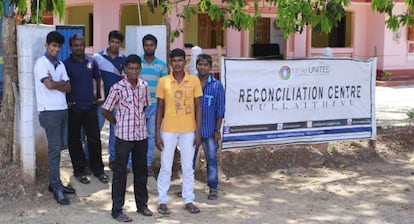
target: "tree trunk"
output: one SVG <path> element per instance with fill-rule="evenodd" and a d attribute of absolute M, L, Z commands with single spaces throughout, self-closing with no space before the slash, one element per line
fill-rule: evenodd
<path fill-rule="evenodd" d="M 14 87 L 18 86 L 17 60 L 16 31 L 16 25 L 15 16 L 5 17 L 4 15 L 2 25 L 2 45 L 4 58 L 3 85 L 3 94 L 2 105 L 0 113 L 0 168 L 4 168 L 8 164 L 12 163 L 13 159 L 13 142 L 14 126 L 15 104 L 15 100 Z"/>

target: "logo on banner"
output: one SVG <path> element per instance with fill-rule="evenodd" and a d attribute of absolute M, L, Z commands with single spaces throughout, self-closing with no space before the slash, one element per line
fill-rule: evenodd
<path fill-rule="evenodd" d="M 283 80 L 287 80 L 289 79 L 291 75 L 291 71 L 290 67 L 286 66 L 282 66 L 279 70 L 279 77 Z"/>

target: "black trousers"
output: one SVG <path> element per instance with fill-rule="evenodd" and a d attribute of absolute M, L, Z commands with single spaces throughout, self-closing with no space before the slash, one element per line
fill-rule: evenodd
<path fill-rule="evenodd" d="M 136 141 L 127 141 L 117 138 L 115 139 L 115 160 L 113 164 L 112 194 L 113 207 L 112 208 L 112 216 L 115 217 L 121 213 L 125 202 L 125 197 L 127 177 L 127 166 L 129 154 L 132 151 L 132 161 L 134 192 L 136 205 L 138 209 L 147 204 L 148 200 L 147 181 L 148 176 L 147 165 L 147 157 L 148 143 L 147 139 Z"/>
<path fill-rule="evenodd" d="M 81 141 L 81 127 L 83 127 L 86 137 L 88 146 L 89 158 L 89 166 L 94 175 L 98 175 L 104 172 L 104 166 L 102 160 L 102 152 L 100 136 L 100 131 L 98 121 L 96 106 L 94 106 L 87 110 L 81 110 L 75 107 L 77 105 L 73 105 L 69 110 L 69 114 L 68 125 L 69 129 L 68 134 L 68 146 L 74 172 L 74 176 L 80 175 L 84 175 L 84 170 L 86 165 L 86 161 Z"/>

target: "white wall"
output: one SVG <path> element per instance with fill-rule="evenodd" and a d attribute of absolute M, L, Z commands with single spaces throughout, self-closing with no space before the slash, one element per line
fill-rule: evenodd
<path fill-rule="evenodd" d="M 44 54 L 45 50 L 44 46 L 46 41 L 46 37 L 48 32 L 55 30 L 55 26 L 39 25 L 29 25 L 17 25 L 17 44 L 18 66 L 20 101 L 20 125 L 16 127 L 20 133 L 21 153 L 21 163 L 23 168 L 24 180 L 30 183 L 35 183 L 36 174 L 36 154 L 41 157 L 45 157 L 47 165 L 47 144 L 44 132 L 39 123 L 35 97 L 33 68 L 36 59 Z"/>

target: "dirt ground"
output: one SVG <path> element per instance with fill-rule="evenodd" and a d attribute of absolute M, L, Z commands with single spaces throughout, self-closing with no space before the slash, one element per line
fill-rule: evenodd
<path fill-rule="evenodd" d="M 155 212 L 153 217 L 144 217 L 136 212 L 130 173 L 126 198 L 125 210 L 136 222 L 145 223 L 303 223 L 311 224 L 316 223 L 393 223 L 403 224 L 414 223 L 414 188 L 414 137 L 414 127 L 410 126 L 378 128 L 378 140 L 374 143 L 367 140 L 313 145 L 268 146 L 220 153 L 220 180 L 219 199 L 215 201 L 206 200 L 207 187 L 204 180 L 206 175 L 204 161 L 202 157 L 196 175 L 196 202 L 202 213 L 194 215 L 184 210 L 182 200 L 174 194 L 180 190 L 179 172 L 175 174 L 175 179 L 171 187 L 169 204 L 172 214 L 168 216 L 159 215 L 156 211 L 157 201 L 155 179 L 151 178 L 148 185 L 150 194 L 149 207 Z M 64 183 L 69 183 L 77 189 L 77 195 L 69 196 L 72 203 L 68 206 L 58 205 L 47 190 L 47 172 L 43 170 L 38 171 L 38 182 L 35 187 L 25 185 L 18 174 L 16 165 L 6 170 L 0 170 L 0 223 L 117 223 L 110 217 L 111 201 L 110 184 L 100 184 L 96 178 L 91 177 L 91 185 L 80 185 L 71 175 L 70 163 L 67 150 L 62 153 L 62 173 Z"/>

